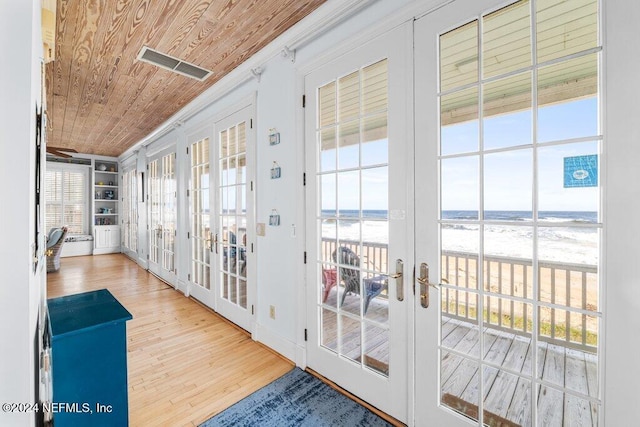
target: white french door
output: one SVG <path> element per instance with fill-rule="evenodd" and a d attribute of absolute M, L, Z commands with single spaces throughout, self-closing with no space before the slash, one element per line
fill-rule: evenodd
<path fill-rule="evenodd" d="M 415 301 L 416 425 L 569 425 L 594 426 L 602 423 L 600 368 L 602 357 L 601 255 L 600 244 L 602 229 L 600 155 L 603 143 L 600 113 L 600 82 L 601 69 L 598 2 L 593 0 L 557 1 L 542 0 L 498 1 L 457 0 L 415 22 L 416 176 L 415 266 L 419 296 Z"/>
<path fill-rule="evenodd" d="M 216 311 L 244 329 L 251 332 L 256 292 L 254 247 L 255 243 L 254 189 L 255 139 L 252 116 L 253 106 L 247 106 L 214 123 L 215 144 L 211 159 L 216 171 L 213 183 L 215 194 L 215 201 L 213 224 L 214 231 L 213 244 L 215 262 L 212 269 L 213 281 L 216 285 Z"/>
<path fill-rule="evenodd" d="M 136 261 L 138 258 L 137 248 L 138 240 L 137 234 L 138 216 L 138 201 L 137 178 L 137 169 L 129 167 L 124 169 L 122 176 L 122 244 L 123 252 Z"/>
<path fill-rule="evenodd" d="M 189 294 L 215 310 L 215 295 L 212 277 L 212 264 L 214 260 L 211 254 L 213 247 L 212 211 L 216 206 L 213 190 L 215 180 L 211 173 L 211 144 L 210 131 L 206 129 L 188 136 L 188 153 L 190 164 L 189 193 L 188 191 L 190 227 L 188 236 L 190 243 L 190 249 L 191 257 L 189 279 Z"/>
<path fill-rule="evenodd" d="M 149 231 L 149 270 L 153 273 L 174 286 L 176 282 L 175 265 L 175 245 L 177 208 L 176 197 L 176 154 L 174 148 L 170 148 L 152 156 L 148 160 L 148 199 Z"/>
<path fill-rule="evenodd" d="M 305 124 L 307 189 L 306 193 L 307 227 L 307 360 L 308 366 L 377 407 L 405 422 L 408 418 L 408 320 L 410 304 L 407 289 L 411 275 L 407 240 L 410 218 L 409 193 L 405 190 L 410 177 L 410 100 L 406 96 L 411 89 L 411 26 L 407 24 L 395 29 L 349 53 L 324 65 L 305 76 Z"/>

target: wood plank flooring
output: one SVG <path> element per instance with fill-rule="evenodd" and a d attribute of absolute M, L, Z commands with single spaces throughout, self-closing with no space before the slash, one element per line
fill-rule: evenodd
<path fill-rule="evenodd" d="M 129 406 L 129 421 L 131 426 L 192 426 L 197 425 L 292 369 L 294 364 L 250 338 L 247 333 L 193 300 L 186 297 L 147 272 L 122 254 L 64 258 L 59 272 L 47 274 L 49 298 L 106 288 L 133 314 L 133 319 L 127 323 Z"/>

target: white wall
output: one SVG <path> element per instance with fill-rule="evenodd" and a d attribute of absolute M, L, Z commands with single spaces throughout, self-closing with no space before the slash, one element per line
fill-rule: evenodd
<path fill-rule="evenodd" d="M 267 227 L 266 236 L 257 238 L 257 260 L 258 281 L 256 338 L 299 363 L 304 365 L 302 347 L 304 284 L 302 254 L 304 247 L 303 231 L 304 205 L 301 178 L 303 170 L 303 116 L 301 112 L 302 76 L 320 62 L 324 54 L 341 49 L 352 43 L 351 39 L 372 31 L 372 27 L 390 25 L 403 19 L 426 11 L 439 1 L 398 1 L 382 0 L 373 3 L 355 16 L 319 35 L 296 51 L 296 63 L 278 55 L 245 64 L 213 88 L 208 106 L 161 140 L 173 139 L 177 142 L 179 154 L 186 146 L 185 133 L 207 122 L 230 106 L 257 92 L 257 222 L 267 222 L 271 208 L 277 208 L 281 216 L 281 227 Z M 634 362 L 640 350 L 640 288 L 637 284 L 640 273 L 640 226 L 629 213 L 640 211 L 640 191 L 635 177 L 640 157 L 640 128 L 636 118 L 640 116 L 640 84 L 637 78 L 640 73 L 639 51 L 628 49 L 631 40 L 637 40 L 637 22 L 640 15 L 640 5 L 634 2 L 606 2 L 605 50 L 607 58 L 605 128 L 607 150 L 603 156 L 607 172 L 605 189 L 623 189 L 611 193 L 603 205 L 607 226 L 604 243 L 606 262 L 603 273 L 607 286 L 606 299 L 606 350 L 610 355 L 606 360 L 607 374 L 605 412 L 608 425 L 623 425 L 629 411 L 638 403 L 635 385 L 640 379 L 640 366 Z M 179 280 L 185 281 L 188 270 L 188 254 L 181 251 L 178 255 Z M 270 128 L 277 128 L 281 136 L 281 145 L 269 147 L 266 137 Z M 269 170 L 274 159 L 281 165 L 283 177 L 277 181 L 269 180 Z M 260 81 L 252 78 L 242 81 L 242 73 L 248 74 L 248 68 L 260 65 L 263 69 Z M 265 49 L 281 48 L 294 38 L 289 31 Z M 235 79 L 240 82 L 233 90 L 221 95 L 215 92 L 216 87 L 222 87 Z M 308 19 L 313 19 L 328 8 L 336 6 L 339 2 L 330 1 Z M 187 248 L 185 222 L 179 236 L 181 248 Z M 276 320 L 269 319 L 269 305 L 276 306 Z M 186 168 L 186 155 L 179 155 L 179 168 Z M 178 204 L 186 209 L 186 202 L 183 198 Z M 292 237 L 292 223 L 296 229 L 296 236 Z M 202 98 L 195 102 L 204 106 Z"/>
<path fill-rule="evenodd" d="M 37 370 L 38 313 L 40 301 L 45 296 L 44 285 L 43 260 L 35 274 L 32 268 L 32 245 L 34 234 L 35 119 L 34 114 L 36 104 L 40 98 L 40 60 L 42 48 L 40 33 L 40 4 L 39 0 L 25 1 L 12 0 L 0 2 L 0 50 L 6 58 L 11 58 L 11 63 L 4 62 L 0 70 L 0 183 L 0 196 L 3 206 L 0 210 L 0 223 L 3 227 L 0 249 L 0 270 L 2 274 L 0 282 L 0 403 L 11 402 L 35 402 L 37 398 Z M 35 425 L 34 413 L 6 413 L 2 411 L 0 415 L 0 425 Z"/>

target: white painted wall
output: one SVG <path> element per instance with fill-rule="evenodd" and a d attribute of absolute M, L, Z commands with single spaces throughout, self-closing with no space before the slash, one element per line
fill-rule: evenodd
<path fill-rule="evenodd" d="M 34 226 L 35 124 L 35 107 L 40 98 L 40 61 L 42 49 L 40 33 L 40 4 L 39 0 L 25 1 L 11 0 L 0 2 L 0 50 L 6 58 L 11 58 L 10 67 L 6 61 L 0 69 L 0 183 L 0 196 L 3 206 L 0 210 L 0 223 L 3 227 L 0 249 L 0 270 L 2 274 L 0 282 L 0 403 L 11 402 L 35 402 L 39 378 L 37 374 L 38 311 L 41 300 L 46 295 L 43 262 L 35 273 L 32 268 L 32 253 L 31 245 L 34 240 Z M 35 413 L 6 413 L 0 410 L 0 425 L 35 425 Z"/>

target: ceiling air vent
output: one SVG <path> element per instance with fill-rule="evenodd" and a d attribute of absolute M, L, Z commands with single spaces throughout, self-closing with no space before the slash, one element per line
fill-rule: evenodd
<path fill-rule="evenodd" d="M 203 82 L 212 72 L 181 60 L 170 56 L 152 49 L 144 45 L 143 47 L 138 55 L 137 59 L 160 67 Z"/>

